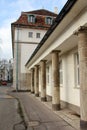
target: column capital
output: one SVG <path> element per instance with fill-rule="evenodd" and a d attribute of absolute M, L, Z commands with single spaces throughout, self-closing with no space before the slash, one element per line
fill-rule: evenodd
<path fill-rule="evenodd" d="M 41 66 L 39 65 L 35 65 L 35 68 Z"/>
<path fill-rule="evenodd" d="M 34 71 L 34 68 L 31 68 L 31 71 Z"/>
<path fill-rule="evenodd" d="M 78 35 L 80 33 L 87 33 L 87 27 L 85 26 L 80 26 L 76 31 L 75 30 L 73 34 L 75 35 Z"/>
<path fill-rule="evenodd" d="M 42 60 L 39 62 L 44 62 L 44 63 L 48 61 L 46 60 Z"/>
<path fill-rule="evenodd" d="M 51 54 L 54 53 L 60 53 L 62 51 L 60 50 L 52 50 Z"/>

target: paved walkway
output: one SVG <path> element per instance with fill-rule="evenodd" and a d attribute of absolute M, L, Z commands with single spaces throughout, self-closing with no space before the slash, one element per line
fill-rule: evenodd
<path fill-rule="evenodd" d="M 20 115 L 18 112 L 18 101 L 14 98 L 13 97 L 8 95 L 7 93 L 8 87 L 2 86 L 0 86 L 0 130 L 25 130 L 24 124 Z"/>
<path fill-rule="evenodd" d="M 52 111 L 67 122 L 73 127 L 78 130 L 82 130 L 80 128 L 80 119 L 76 114 L 75 112 L 71 110 L 66 108 L 67 109 L 63 108 L 65 109 L 61 109 L 60 111 Z M 52 102 L 42 102 L 43 104 L 51 110 L 52 110 Z M 36 98 L 39 100 L 40 100 L 40 98 Z M 33 96 L 34 96 L 34 95 L 33 94 Z"/>
<path fill-rule="evenodd" d="M 80 129 L 79 122 L 80 121 L 79 117 L 77 117 L 72 111 L 65 109 L 67 110 L 56 111 L 58 112 L 53 112 L 51 109 L 51 102 L 42 102 L 41 103 L 40 98 L 35 97 L 33 94 L 25 92 L 26 93 L 20 92 L 15 92 L 10 94 L 15 95 L 13 96 L 17 97 L 17 99 L 18 97 L 21 103 L 25 118 L 26 121 L 28 126 L 29 130 L 87 130 L 87 129 Z"/>

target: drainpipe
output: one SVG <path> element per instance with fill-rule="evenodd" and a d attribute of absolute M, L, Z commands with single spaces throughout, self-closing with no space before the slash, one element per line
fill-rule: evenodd
<path fill-rule="evenodd" d="M 18 49 L 19 37 L 19 24 L 17 27 L 17 39 L 16 50 L 17 48 L 16 53 L 16 91 L 18 91 Z"/>

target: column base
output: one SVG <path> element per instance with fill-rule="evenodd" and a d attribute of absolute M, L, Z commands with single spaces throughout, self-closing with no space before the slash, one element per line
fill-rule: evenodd
<path fill-rule="evenodd" d="M 52 104 L 52 110 L 56 111 L 60 110 L 60 104 Z"/>
<path fill-rule="evenodd" d="M 31 92 L 31 90 L 28 91 Z"/>
<path fill-rule="evenodd" d="M 36 97 L 39 97 L 39 94 L 35 94 Z"/>
<path fill-rule="evenodd" d="M 41 97 L 41 101 L 46 102 L 47 101 L 46 97 Z"/>
<path fill-rule="evenodd" d="M 33 90 L 31 93 L 32 94 L 34 94 Z"/>
<path fill-rule="evenodd" d="M 80 127 L 85 128 L 87 128 L 87 121 L 80 120 Z"/>

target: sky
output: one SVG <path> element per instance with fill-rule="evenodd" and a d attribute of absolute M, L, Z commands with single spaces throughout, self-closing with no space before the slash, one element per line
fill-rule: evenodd
<path fill-rule="evenodd" d="M 0 59 L 6 59 L 8 60 L 12 58 L 12 48 L 11 33 L 11 23 L 16 21 L 20 16 L 22 11 L 26 11 L 25 12 L 39 9 L 43 9 L 43 8 L 48 10 L 54 12 L 54 7 L 57 7 L 58 8 L 58 12 L 60 12 L 63 7 L 67 1 L 68 0 L 0 0 Z"/>

